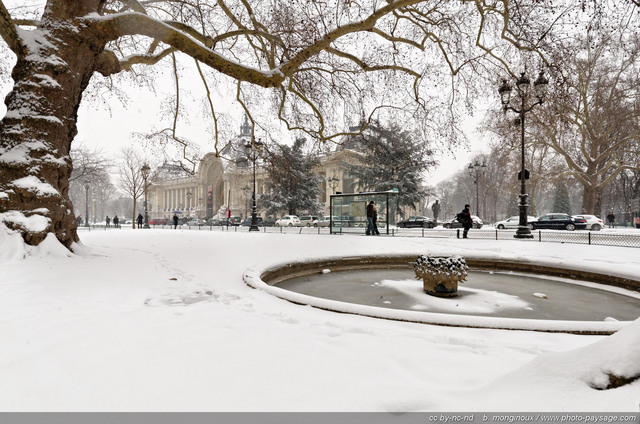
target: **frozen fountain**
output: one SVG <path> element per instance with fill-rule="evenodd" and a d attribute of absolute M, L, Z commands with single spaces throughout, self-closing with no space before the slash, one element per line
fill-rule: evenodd
<path fill-rule="evenodd" d="M 311 306 L 326 310 L 395 320 L 451 326 L 510 329 L 575 333 L 580 334 L 610 334 L 620 329 L 627 323 L 640 317 L 640 278 L 597 273 L 576 268 L 562 268 L 555 264 L 515 260 L 472 257 L 408 254 L 390 254 L 386 255 L 362 255 L 347 257 L 329 257 L 274 264 L 266 268 L 247 270 L 242 278 L 248 285 L 294 303 Z M 422 280 L 422 285 L 415 280 Z"/>

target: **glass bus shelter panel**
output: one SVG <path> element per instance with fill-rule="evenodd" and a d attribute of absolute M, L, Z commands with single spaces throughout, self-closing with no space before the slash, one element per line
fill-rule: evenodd
<path fill-rule="evenodd" d="M 335 195 L 331 196 L 331 233 L 364 233 L 368 224 L 366 213 L 366 207 L 372 200 L 376 207 L 378 215 L 378 227 L 381 229 L 387 229 L 387 234 L 389 226 L 395 225 L 397 213 L 397 198 L 396 193 L 390 192 L 385 192 L 381 193 L 364 193 L 340 195 Z"/>

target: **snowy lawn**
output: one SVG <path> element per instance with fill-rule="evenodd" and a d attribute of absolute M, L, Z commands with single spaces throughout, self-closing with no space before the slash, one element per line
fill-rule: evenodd
<path fill-rule="evenodd" d="M 82 232 L 78 255 L 71 255 L 50 239 L 37 248 L 25 248 L 18 237 L 1 225 L 0 229 L 0 411 L 602 411 L 637 412 L 640 399 L 640 379 L 617 389 L 596 390 L 607 385 L 609 372 L 625 378 L 640 376 L 640 319 L 611 336 L 585 336 L 556 333 L 459 328 L 427 325 L 336 313 L 291 303 L 245 285 L 241 276 L 248 268 L 261 269 L 286 261 L 340 255 L 407 253 L 472 255 L 492 258 L 525 259 L 637 277 L 640 272 L 639 249 L 513 241 L 408 238 L 172 230 L 117 230 Z"/>

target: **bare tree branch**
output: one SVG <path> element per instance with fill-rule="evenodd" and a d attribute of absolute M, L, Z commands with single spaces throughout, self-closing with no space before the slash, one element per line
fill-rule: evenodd
<path fill-rule="evenodd" d="M 6 8 L 3 2 L 0 0 L 0 35 L 4 40 L 12 51 L 17 54 L 22 54 L 23 50 L 22 44 L 16 30 L 16 27 L 10 14 Z"/>

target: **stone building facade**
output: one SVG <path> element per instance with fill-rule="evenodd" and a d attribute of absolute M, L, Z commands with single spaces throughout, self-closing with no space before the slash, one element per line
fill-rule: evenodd
<path fill-rule="evenodd" d="M 237 160 L 225 161 L 211 153 L 206 154 L 200 162 L 194 175 L 186 175 L 168 164 L 163 165 L 158 172 L 159 177 L 148 190 L 149 219 L 170 218 L 175 214 L 184 218 L 200 218 L 205 219 L 216 217 L 237 216 L 243 218 L 250 216 L 253 181 L 253 162 L 239 160 L 243 154 L 242 147 L 251 137 L 251 128 L 246 120 L 241 127 L 240 133 L 230 144 L 231 150 L 224 152 L 226 156 Z M 323 178 L 320 187 L 320 199 L 324 204 L 324 215 L 329 214 L 330 195 L 339 192 L 353 192 L 356 187 L 355 181 L 346 175 L 343 168 L 343 163 L 356 160 L 360 154 L 348 149 L 343 149 L 320 156 L 320 163 L 315 172 Z M 256 199 L 266 192 L 268 176 L 266 170 L 258 160 L 256 164 Z M 264 211 L 258 210 L 259 215 L 265 217 Z"/>

